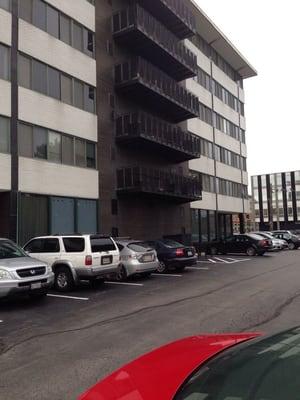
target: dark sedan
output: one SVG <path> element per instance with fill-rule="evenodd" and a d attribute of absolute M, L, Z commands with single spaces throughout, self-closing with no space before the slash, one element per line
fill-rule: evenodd
<path fill-rule="evenodd" d="M 238 253 L 247 254 L 248 256 L 263 255 L 268 251 L 270 251 L 273 247 L 272 240 L 267 239 L 255 234 L 242 234 L 238 235 L 234 235 L 222 240 L 210 242 L 207 247 L 207 252 L 212 255 L 234 253 Z"/>
<path fill-rule="evenodd" d="M 173 240 L 167 239 L 162 239 L 160 240 L 147 241 L 148 245 L 156 250 L 159 262 L 158 272 L 162 273 L 166 272 L 171 269 L 174 269 L 178 271 L 183 271 L 186 266 L 191 266 L 196 264 L 198 257 L 196 251 L 194 247 L 187 247 Z"/>

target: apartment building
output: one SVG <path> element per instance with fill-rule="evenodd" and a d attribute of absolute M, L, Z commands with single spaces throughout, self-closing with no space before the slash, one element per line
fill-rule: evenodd
<path fill-rule="evenodd" d="M 258 225 L 260 230 L 274 230 L 278 229 L 295 230 L 300 230 L 300 171 L 291 171 L 289 172 L 283 172 L 260 175 L 251 177 L 252 189 L 252 195 L 255 212 L 255 220 Z"/>
<path fill-rule="evenodd" d="M 6 236 L 23 243 L 29 238 L 36 235 L 60 232 L 97 231 L 98 201 L 99 197 L 97 149 L 96 80 L 95 37 L 95 7 L 91 1 L 83 0 L 66 1 L 62 0 L 0 0 L 0 236 Z"/>

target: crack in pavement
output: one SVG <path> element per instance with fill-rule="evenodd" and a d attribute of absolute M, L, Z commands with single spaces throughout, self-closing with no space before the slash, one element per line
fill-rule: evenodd
<path fill-rule="evenodd" d="M 217 288 L 204 292 L 200 294 L 171 301 L 171 302 L 144 307 L 112 318 L 101 320 L 85 326 L 75 328 L 44 333 L 34 335 L 24 339 L 6 348 L 5 347 L 2 341 L 2 345 L 0 348 L 0 356 L 4 355 L 16 348 L 22 345 L 35 339 L 58 335 L 68 333 L 72 333 L 91 329 L 97 326 L 102 326 L 128 319 L 139 314 L 157 309 L 171 306 L 182 303 L 199 298 L 210 295 L 217 292 L 228 288 L 237 284 L 249 281 L 280 270 L 295 265 L 293 262 L 274 269 L 245 278 L 230 282 Z M 284 308 L 289 304 L 285 304 L 289 302 L 285 302 L 279 309 Z M 293 297 L 291 302 L 298 296 L 300 296 L 300 292 Z M 256 325 L 252 326 L 256 328 Z"/>

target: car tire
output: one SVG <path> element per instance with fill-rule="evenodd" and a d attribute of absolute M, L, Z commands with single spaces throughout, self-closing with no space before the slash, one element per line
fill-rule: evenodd
<path fill-rule="evenodd" d="M 251 247 L 247 248 L 246 252 L 247 256 L 253 257 L 253 256 L 257 255 L 257 252 L 255 248 L 254 247 Z"/>
<path fill-rule="evenodd" d="M 55 274 L 54 287 L 57 291 L 63 292 L 67 292 L 73 289 L 74 285 L 74 281 L 73 276 L 69 268 L 67 267 L 61 266 L 63 267 L 59 267 L 55 270 Z"/>
<path fill-rule="evenodd" d="M 118 270 L 116 275 L 116 279 L 118 282 L 122 282 L 127 280 L 128 276 L 126 269 L 124 265 L 121 265 Z"/>
<path fill-rule="evenodd" d="M 296 248 L 296 247 L 295 243 L 292 242 L 288 244 L 289 251 L 290 250 L 295 250 Z"/>
<path fill-rule="evenodd" d="M 168 271 L 168 267 L 167 266 L 163 261 L 159 261 L 159 265 L 157 269 L 157 272 L 160 273 L 166 273 Z"/>
<path fill-rule="evenodd" d="M 183 272 L 185 270 L 186 266 L 179 266 L 181 267 L 177 267 L 176 270 L 178 272 Z"/>
<path fill-rule="evenodd" d="M 215 247 L 211 247 L 210 250 L 210 255 L 212 255 L 213 256 L 218 255 L 218 249 Z"/>

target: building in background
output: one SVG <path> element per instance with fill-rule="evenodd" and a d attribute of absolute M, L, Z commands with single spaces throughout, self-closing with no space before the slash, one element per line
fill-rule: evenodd
<path fill-rule="evenodd" d="M 260 230 L 266 230 L 285 229 L 289 230 L 300 229 L 300 171 L 293 171 L 291 172 L 284 172 L 255 176 L 252 177 L 252 195 L 254 200 L 255 216 L 256 223 L 258 223 Z"/>
<path fill-rule="evenodd" d="M 76 7 L 72 1 L 51 0 L 0 0 L 0 236 L 6 236 L 23 243 L 34 235 L 60 232 L 97 231 L 97 211 L 99 195 L 97 161 L 96 69 L 95 50 L 95 7 L 86 0 L 76 0 Z"/>

